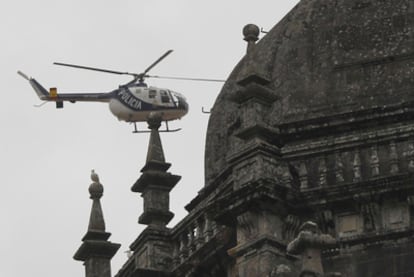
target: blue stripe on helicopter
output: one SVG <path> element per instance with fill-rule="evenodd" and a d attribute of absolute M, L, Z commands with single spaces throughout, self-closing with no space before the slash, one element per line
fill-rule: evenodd
<path fill-rule="evenodd" d="M 144 111 L 153 110 L 158 109 L 156 108 L 158 107 L 153 104 L 148 103 L 136 97 L 127 90 L 123 89 L 122 89 L 117 92 L 116 93 L 116 99 L 117 99 L 126 106 L 131 109 L 135 111 Z M 174 107 L 172 107 L 161 107 L 164 109 L 170 109 Z"/>

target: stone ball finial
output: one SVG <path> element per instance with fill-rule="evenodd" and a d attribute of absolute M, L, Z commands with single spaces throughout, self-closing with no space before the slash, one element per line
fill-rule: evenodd
<path fill-rule="evenodd" d="M 100 183 L 98 173 L 97 175 L 93 169 L 92 168 L 91 175 L 91 180 L 94 182 L 90 185 L 89 190 L 91 200 L 92 199 L 98 199 L 102 197 L 103 193 L 103 187 Z"/>
<path fill-rule="evenodd" d="M 244 40 L 248 42 L 256 42 L 259 38 L 260 30 L 258 26 L 254 24 L 247 24 L 243 29 Z"/>
<path fill-rule="evenodd" d="M 149 130 L 150 129 L 159 129 L 159 128 L 161 125 L 162 119 L 162 115 L 158 112 L 151 112 L 149 115 L 147 121 Z"/>

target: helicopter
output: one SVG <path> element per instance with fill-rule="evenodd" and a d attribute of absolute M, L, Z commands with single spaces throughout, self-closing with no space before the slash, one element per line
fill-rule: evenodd
<path fill-rule="evenodd" d="M 48 102 L 56 102 L 56 108 L 63 108 L 63 102 L 102 102 L 109 103 L 109 108 L 113 115 L 117 117 L 119 121 L 125 121 L 134 124 L 134 133 L 141 133 L 149 131 L 139 131 L 137 128 L 137 122 L 146 122 L 151 113 L 158 113 L 167 126 L 159 132 L 175 132 L 182 129 L 169 129 L 168 124 L 169 121 L 180 119 L 188 113 L 189 107 L 185 97 L 180 93 L 167 89 L 149 86 L 144 82 L 145 78 L 159 78 L 184 80 L 221 82 L 224 80 L 191 78 L 167 77 L 148 75 L 149 71 L 171 53 L 174 50 L 168 50 L 141 73 L 134 73 L 117 71 L 85 66 L 56 62 L 53 64 L 57 65 L 89 70 L 121 75 L 129 75 L 133 76 L 133 80 L 109 92 L 97 93 L 57 93 L 57 88 L 51 88 L 47 90 L 36 80 L 20 71 L 16 72 L 27 80 L 33 88 L 40 99 L 45 102 L 42 105 Z"/>

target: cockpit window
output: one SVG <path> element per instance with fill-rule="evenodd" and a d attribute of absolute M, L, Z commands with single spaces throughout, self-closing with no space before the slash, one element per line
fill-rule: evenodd
<path fill-rule="evenodd" d="M 162 90 L 160 91 L 161 97 L 162 104 L 163 103 L 168 103 L 170 102 L 170 98 L 167 92 L 168 91 Z"/>
<path fill-rule="evenodd" d="M 155 98 L 157 91 L 155 90 L 151 90 L 153 89 L 149 90 L 149 98 Z"/>

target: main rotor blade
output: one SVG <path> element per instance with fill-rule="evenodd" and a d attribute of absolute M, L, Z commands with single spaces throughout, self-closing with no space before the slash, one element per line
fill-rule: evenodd
<path fill-rule="evenodd" d="M 150 70 L 160 62 L 172 52 L 173 52 L 173 50 L 169 50 L 164 54 L 157 60 L 152 64 L 141 74 L 142 76 L 149 72 Z"/>
<path fill-rule="evenodd" d="M 78 65 L 70 64 L 55 62 L 53 63 L 56 65 L 71 67 L 83 69 L 96 71 L 108 73 L 123 75 L 128 75 L 137 76 L 140 74 L 133 73 L 116 71 L 104 69 L 97 68 L 84 66 Z"/>
<path fill-rule="evenodd" d="M 195 78 L 177 77 L 163 76 L 151 75 L 147 75 L 144 77 L 155 78 L 164 79 L 181 80 L 197 81 L 214 82 L 224 82 L 227 80 L 217 79 L 211 79 L 199 78 Z"/>

